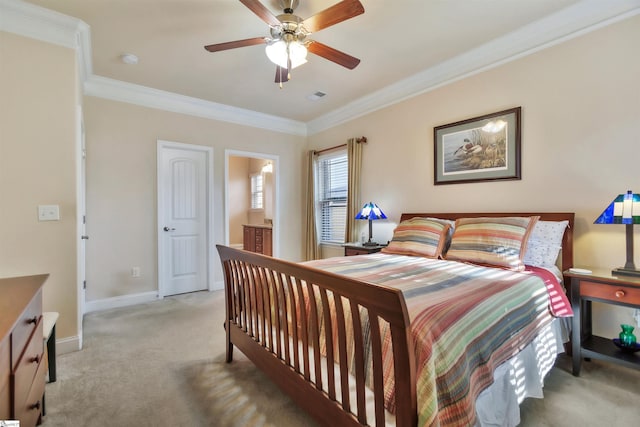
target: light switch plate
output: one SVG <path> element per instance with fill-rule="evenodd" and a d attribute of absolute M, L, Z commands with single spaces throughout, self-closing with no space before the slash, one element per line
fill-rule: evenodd
<path fill-rule="evenodd" d="M 56 221 L 60 219 L 59 210 L 59 205 L 38 205 L 38 217 L 39 221 Z"/>

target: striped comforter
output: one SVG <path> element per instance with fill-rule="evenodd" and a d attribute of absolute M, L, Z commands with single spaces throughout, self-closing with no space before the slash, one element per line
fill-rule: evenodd
<path fill-rule="evenodd" d="M 475 401 L 480 392 L 492 383 L 494 369 L 529 343 L 540 329 L 549 324 L 553 318 L 549 309 L 549 298 L 544 281 L 534 274 L 526 274 L 441 260 L 378 253 L 372 255 L 337 258 L 307 262 L 306 265 L 365 281 L 394 287 L 402 290 L 409 314 L 417 366 L 417 393 L 419 426 L 468 426 L 476 423 Z M 392 378 L 384 378 L 388 409 L 393 413 L 394 402 Z"/>

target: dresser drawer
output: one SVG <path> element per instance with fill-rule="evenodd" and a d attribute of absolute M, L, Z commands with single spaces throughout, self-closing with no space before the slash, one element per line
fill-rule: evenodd
<path fill-rule="evenodd" d="M 21 421 L 21 426 L 36 426 L 39 418 L 40 418 L 43 404 L 42 399 L 44 394 L 47 369 L 46 361 L 42 360 L 38 365 L 36 372 L 27 395 L 24 400 L 15 402 L 15 417 Z"/>
<path fill-rule="evenodd" d="M 11 419 L 11 409 L 10 386 L 10 371 L 8 368 L 10 365 L 10 354 L 9 337 L 0 341 L 0 368 L 0 393 L 0 420 L 7 420 Z"/>
<path fill-rule="evenodd" d="M 18 362 L 14 372 L 14 408 L 16 416 L 20 410 L 24 410 L 23 406 L 28 399 L 28 396 L 40 365 L 47 365 L 43 361 L 44 348 L 43 331 L 43 322 L 39 321 L 35 333 L 31 336 L 26 348 L 21 358 Z"/>
<path fill-rule="evenodd" d="M 12 370 L 16 370 L 16 365 L 25 347 L 28 340 L 31 336 L 36 328 L 42 317 L 42 291 L 39 290 L 23 312 L 18 320 L 14 329 L 11 335 L 12 345 L 11 344 L 12 352 L 11 359 L 13 363 Z M 40 332 L 40 336 L 42 337 L 42 332 Z"/>
<path fill-rule="evenodd" d="M 606 285 L 599 283 L 584 281 L 580 281 L 580 295 L 583 297 L 587 297 L 601 299 L 609 301 L 636 305 L 640 305 L 640 288 L 625 286 Z"/>

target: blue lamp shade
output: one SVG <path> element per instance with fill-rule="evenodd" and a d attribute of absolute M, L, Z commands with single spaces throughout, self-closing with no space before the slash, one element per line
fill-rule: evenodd
<path fill-rule="evenodd" d="M 624 224 L 626 228 L 626 261 L 625 266 L 612 271 L 613 274 L 635 276 L 640 277 L 640 271 L 635 269 L 634 259 L 633 224 L 640 224 L 640 195 L 631 193 L 633 191 L 628 191 L 624 194 L 618 195 L 595 221 L 594 224 Z"/>
<path fill-rule="evenodd" d="M 372 202 L 368 202 L 370 203 L 365 204 L 359 213 L 355 217 L 355 219 L 360 220 L 369 220 L 369 237 L 368 241 L 363 243 L 364 246 L 377 246 L 379 243 L 372 241 L 372 220 L 386 219 L 387 217 L 377 205 Z"/>

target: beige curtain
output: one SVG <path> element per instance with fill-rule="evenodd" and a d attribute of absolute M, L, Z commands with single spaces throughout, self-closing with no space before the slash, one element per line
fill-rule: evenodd
<path fill-rule="evenodd" d="M 319 247 L 317 241 L 317 236 L 315 208 L 315 151 L 311 150 L 308 154 L 307 194 L 306 213 L 306 260 L 313 260 L 319 258 Z"/>
<path fill-rule="evenodd" d="M 361 207 L 360 180 L 362 161 L 362 144 L 356 138 L 352 138 L 347 141 L 348 176 L 347 211 L 345 238 L 347 242 L 359 242 L 358 229 L 355 218 Z"/>

